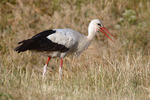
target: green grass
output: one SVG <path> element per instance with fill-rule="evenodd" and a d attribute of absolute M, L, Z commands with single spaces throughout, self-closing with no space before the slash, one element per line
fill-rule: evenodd
<path fill-rule="evenodd" d="M 150 32 L 149 27 L 150 23 L 150 10 L 149 6 L 150 2 L 147 0 L 119 0 L 86 0 L 68 0 L 64 1 L 58 0 L 28 0 L 24 1 L 20 0 L 4 0 L 0 2 L 0 79 L 0 100 L 61 100 L 100 100 L 98 99 L 106 100 L 148 100 L 150 96 Z M 71 28 L 87 35 L 87 28 L 90 21 L 95 18 L 98 18 L 102 20 L 104 24 L 115 37 L 115 42 L 109 41 L 102 33 L 98 34 L 89 48 L 78 57 L 67 57 L 64 59 L 63 74 L 62 80 L 59 80 L 59 75 L 58 70 L 60 59 L 52 59 L 49 65 L 47 74 L 45 79 L 42 79 L 42 73 L 43 67 L 47 58 L 38 54 L 27 52 L 18 55 L 14 50 L 20 40 L 26 39 L 46 29 L 59 28 Z M 136 19 L 132 19 L 131 15 L 136 17 Z M 134 14 L 130 13 L 134 11 Z"/>

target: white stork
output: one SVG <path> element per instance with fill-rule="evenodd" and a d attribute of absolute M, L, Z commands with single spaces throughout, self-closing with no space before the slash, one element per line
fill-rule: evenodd
<path fill-rule="evenodd" d="M 109 32 L 103 25 L 99 19 L 95 19 L 91 21 L 88 27 L 88 36 L 83 35 L 78 32 L 71 29 L 58 29 L 48 30 L 41 32 L 29 39 L 24 40 L 18 43 L 19 44 L 20 44 L 19 46 L 15 48 L 15 51 L 19 52 L 17 53 L 23 52 L 28 50 L 42 52 L 48 56 L 48 59 L 43 69 L 43 78 L 45 74 L 46 73 L 46 69 L 51 58 L 58 57 L 61 59 L 59 70 L 59 74 L 61 79 L 62 74 L 63 58 L 68 55 L 71 54 L 77 54 L 77 55 L 81 54 L 82 51 L 88 48 L 89 45 L 96 34 L 100 31 L 106 35 L 110 40 L 112 40 L 110 36 L 112 36 Z"/>

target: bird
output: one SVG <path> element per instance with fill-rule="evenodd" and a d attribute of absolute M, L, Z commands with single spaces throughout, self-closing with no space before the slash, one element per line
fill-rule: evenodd
<path fill-rule="evenodd" d="M 47 70 L 47 67 L 51 58 L 56 58 L 56 57 L 60 58 L 59 75 L 61 79 L 62 75 L 63 59 L 63 58 L 71 54 L 79 56 L 85 49 L 87 49 L 93 39 L 98 32 L 101 32 L 105 34 L 107 38 L 108 38 L 113 41 L 112 37 L 113 37 L 111 33 L 109 32 L 107 28 L 105 28 L 100 19 L 94 19 L 89 23 L 88 30 L 88 34 L 87 36 L 80 33 L 79 32 L 69 28 L 59 29 L 51 29 L 43 31 L 39 33 L 28 39 L 18 42 L 19 46 L 17 46 L 14 50 L 19 53 L 24 52 L 28 50 L 34 52 L 40 52 L 48 57 L 47 61 L 43 68 L 43 77 L 44 77 Z"/>

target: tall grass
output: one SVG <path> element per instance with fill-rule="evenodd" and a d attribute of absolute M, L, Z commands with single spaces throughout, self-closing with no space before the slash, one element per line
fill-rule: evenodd
<path fill-rule="evenodd" d="M 0 79 L 0 100 L 48 100 L 54 99 L 58 100 L 62 99 L 66 100 L 89 99 L 100 100 L 98 99 L 109 100 L 148 100 L 150 96 L 150 32 L 149 28 L 150 18 L 150 7 L 149 9 L 150 2 L 147 0 L 80 0 L 64 0 L 66 1 L 58 0 L 25 0 L 27 1 L 19 0 L 2 0 L 0 3 Z M 71 56 L 64 59 L 63 74 L 63 79 L 58 81 L 58 67 L 60 60 L 58 59 L 54 59 L 50 62 L 47 74 L 44 80 L 42 78 L 42 68 L 47 58 L 39 54 L 35 54 L 28 51 L 18 55 L 13 49 L 17 46 L 17 42 L 30 37 L 46 29 L 59 28 L 72 28 L 86 35 L 87 35 L 87 30 L 88 24 L 93 18 L 98 18 L 102 20 L 104 25 L 108 28 L 115 38 L 115 42 L 112 42 L 106 39 L 102 34 L 98 34 L 93 42 L 87 50 L 82 55 L 78 57 Z M 125 12 L 130 10 L 134 11 L 136 19 L 134 19 L 134 23 L 129 22 L 132 15 L 123 16 Z"/>

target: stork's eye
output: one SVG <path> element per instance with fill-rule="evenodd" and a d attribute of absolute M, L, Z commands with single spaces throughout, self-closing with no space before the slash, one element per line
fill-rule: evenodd
<path fill-rule="evenodd" d="M 102 25 L 99 23 L 98 24 L 101 28 Z"/>

